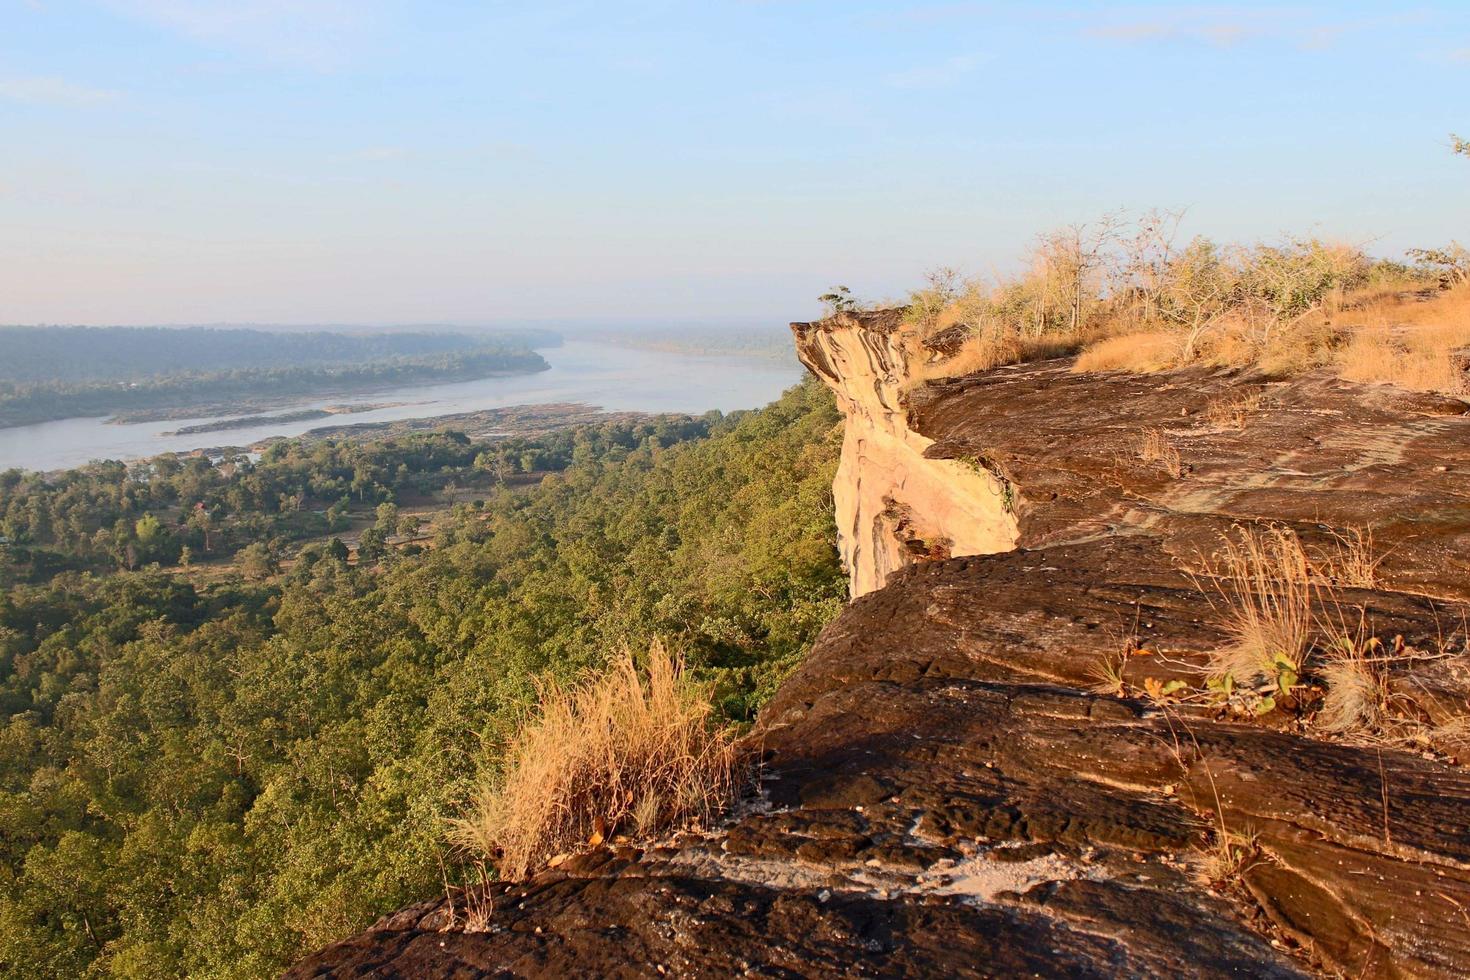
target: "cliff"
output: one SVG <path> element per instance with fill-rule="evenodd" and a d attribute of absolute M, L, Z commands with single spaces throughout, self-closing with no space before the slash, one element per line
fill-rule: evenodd
<path fill-rule="evenodd" d="M 973 459 L 930 458 L 925 455 L 934 441 L 909 425 L 902 399 L 910 373 L 909 359 L 934 353 L 916 345 L 903 328 L 901 311 L 891 310 L 873 314 L 843 313 L 824 321 L 792 324 L 799 359 L 834 391 L 846 422 L 842 452 L 833 488 L 839 549 L 850 578 L 853 599 L 880 588 L 891 573 L 913 562 L 1007 551 L 1015 546 L 1017 535 L 1009 484 Z"/>
<path fill-rule="evenodd" d="M 792 325 L 802 360 L 837 392 L 848 421 L 836 496 L 841 543 L 855 598 L 764 712 L 757 733 L 766 754 L 759 790 L 719 829 L 649 845 L 592 849 L 526 881 L 493 884 L 476 900 L 494 907 L 483 930 L 468 932 L 443 900 L 405 910 L 295 966 L 290 976 L 670 975 L 869 976 L 1463 976 L 1470 967 L 1470 778 L 1459 764 L 1470 725 L 1470 662 L 1462 630 L 1470 593 L 1470 421 L 1465 403 L 1310 376 L 1287 382 L 1204 371 L 1155 376 L 1072 374 L 1065 360 L 1022 365 L 906 391 L 911 344 L 895 313 L 876 313 Z M 1206 570 L 1235 527 L 1266 521 L 1323 555 L 1369 526 L 1379 561 L 1369 574 L 1327 574 L 1334 610 L 1366 637 L 1394 722 L 1348 737 L 1313 727 L 1307 685 L 1242 712 L 1231 695 L 1179 697 L 1171 682 L 1200 686 L 1211 657 L 1234 642 L 1229 605 Z M 1178 455 L 1139 453 L 1151 432 Z"/>

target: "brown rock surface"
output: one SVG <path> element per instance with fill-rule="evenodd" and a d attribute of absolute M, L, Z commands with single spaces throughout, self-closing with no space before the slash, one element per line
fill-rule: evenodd
<path fill-rule="evenodd" d="M 491 885 L 488 930 L 468 933 L 437 901 L 407 910 L 296 965 L 291 976 L 660 976 L 1285 976 L 1454 977 L 1470 973 L 1470 776 L 1449 759 L 1404 745 L 1328 740 L 1293 716 L 1242 722 L 1211 707 L 1097 693 L 1097 664 L 1120 649 L 1145 648 L 1122 668 L 1130 691 L 1148 678 L 1196 678 L 1205 654 L 1229 642 L 1220 613 L 1191 572 L 1234 522 L 1280 521 L 1325 547 L 1348 528 L 1370 526 L 1383 559 L 1378 589 L 1337 589 L 1337 601 L 1384 635 L 1435 655 L 1394 668 L 1393 685 L 1405 702 L 1439 723 L 1467 714 L 1467 653 L 1452 638 L 1470 594 L 1470 422 L 1461 403 L 1311 377 L 1283 384 L 1206 372 L 1163 376 L 1075 375 L 1056 362 L 1004 369 L 919 390 L 905 403 L 898 371 L 873 390 L 886 418 L 849 425 L 848 435 L 871 443 L 875 427 L 901 425 L 882 437 L 933 462 L 972 460 L 1006 488 L 1002 499 L 984 479 L 974 485 L 1012 521 L 1018 550 L 946 558 L 910 545 L 918 527 L 954 542 L 942 521 L 982 504 L 912 493 L 885 507 L 853 506 L 846 534 L 892 534 L 892 550 L 846 549 L 875 586 L 832 623 L 762 716 L 763 770 L 759 798 L 746 801 L 728 826 L 649 849 L 594 850 L 523 882 Z M 847 389 L 846 406 L 864 401 L 854 351 L 893 351 L 896 322 L 849 317 L 796 328 L 801 354 L 818 373 Z M 1179 448 L 1185 473 L 1177 479 L 1137 458 L 1144 430 L 1158 429 Z M 1260 392 L 1239 429 L 1211 422 L 1210 404 Z M 1235 865 L 1207 880 L 1222 839 L 1237 841 Z M 883 481 L 907 458 L 885 449 Z"/>

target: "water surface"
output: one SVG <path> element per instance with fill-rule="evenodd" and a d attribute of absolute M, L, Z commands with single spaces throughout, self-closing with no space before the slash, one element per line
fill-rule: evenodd
<path fill-rule="evenodd" d="M 0 430 L 0 467 L 50 470 L 77 466 L 98 459 L 130 459 L 217 446 L 244 446 L 271 436 L 295 436 L 319 427 L 422 418 L 517 405 L 576 401 L 611 411 L 673 412 L 699 414 L 712 409 L 727 411 L 763 406 L 800 378 L 797 362 L 782 363 L 753 357 L 722 355 L 693 355 L 622 347 L 593 341 L 567 341 L 563 346 L 540 351 L 552 368 L 536 374 L 404 387 L 280 403 L 267 410 L 273 412 L 356 404 L 402 403 L 365 412 L 185 435 L 166 434 L 186 426 L 214 421 L 222 416 L 180 418 L 132 424 L 110 424 L 107 417 L 67 419 Z M 259 414 L 254 409 L 237 414 Z"/>

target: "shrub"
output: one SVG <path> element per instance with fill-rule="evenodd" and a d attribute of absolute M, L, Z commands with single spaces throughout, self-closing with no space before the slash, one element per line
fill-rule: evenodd
<path fill-rule="evenodd" d="M 687 678 L 681 661 L 656 642 L 650 647 L 643 672 L 625 651 L 606 674 L 571 686 L 549 685 L 543 689 L 539 714 L 522 729 L 509 746 L 505 775 L 474 798 L 471 814 L 454 826 L 457 841 L 485 857 L 497 857 L 501 877 L 521 878 L 556 855 L 572 851 L 616 833 L 646 837 L 676 826 L 708 824 L 723 811 L 741 785 L 744 764 L 728 729 L 712 729 L 709 692 Z"/>

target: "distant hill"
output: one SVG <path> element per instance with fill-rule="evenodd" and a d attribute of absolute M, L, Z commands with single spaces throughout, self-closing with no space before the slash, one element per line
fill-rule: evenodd
<path fill-rule="evenodd" d="M 0 327 L 0 427 L 25 425 L 49 420 L 124 412 L 160 417 L 198 412 L 258 410 L 305 396 L 341 394 L 415 384 L 475 379 L 501 373 L 528 373 L 548 369 L 548 364 L 529 344 L 560 341 L 548 331 L 351 334 L 322 332 L 280 333 L 244 328 Z"/>
<path fill-rule="evenodd" d="M 392 358 L 468 353 L 489 347 L 526 349 L 558 343 L 557 334 L 542 330 L 480 331 L 474 334 L 446 331 L 354 333 L 321 331 L 281 332 L 250 328 L 166 327 L 0 326 L 0 381 L 39 383 L 98 381 L 131 381 L 182 373 L 253 370 L 287 367 L 357 365 Z"/>

